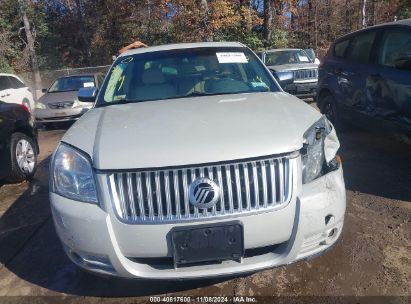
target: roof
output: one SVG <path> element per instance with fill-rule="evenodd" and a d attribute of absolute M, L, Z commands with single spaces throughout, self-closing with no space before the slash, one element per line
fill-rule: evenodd
<path fill-rule="evenodd" d="M 297 48 L 279 48 L 277 49 L 271 49 L 263 51 L 264 52 L 270 52 L 285 51 L 299 51 L 303 49 Z"/>
<path fill-rule="evenodd" d="M 341 40 L 355 34 L 359 33 L 363 31 L 367 31 L 372 29 L 376 29 L 385 27 L 398 26 L 404 26 L 411 27 L 411 19 L 406 19 L 402 20 L 396 21 L 385 23 L 384 23 L 368 27 L 352 32 L 342 36 L 335 40 L 337 41 Z"/>
<path fill-rule="evenodd" d="M 16 77 L 18 76 L 10 73 L 0 73 L 0 76 L 12 76 Z"/>
<path fill-rule="evenodd" d="M 118 56 L 120 57 L 130 55 L 145 53 L 160 51 L 165 51 L 169 50 L 182 49 L 199 48 L 208 47 L 246 47 L 242 43 L 236 42 L 199 42 L 197 43 L 186 43 L 168 44 L 155 46 L 151 46 L 147 48 L 141 48 L 129 50 Z"/>
<path fill-rule="evenodd" d="M 95 77 L 95 75 L 101 74 L 99 73 L 86 73 L 84 74 L 77 74 L 65 75 L 55 78 L 58 79 L 74 77 Z"/>

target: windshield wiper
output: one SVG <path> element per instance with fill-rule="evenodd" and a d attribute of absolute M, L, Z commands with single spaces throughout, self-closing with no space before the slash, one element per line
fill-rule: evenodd
<path fill-rule="evenodd" d="M 109 102 L 105 102 L 104 104 L 100 104 L 96 107 L 99 107 L 115 105 L 125 104 L 132 103 L 142 102 L 142 100 L 132 99 L 122 99 L 113 101 Z"/>
<path fill-rule="evenodd" d="M 187 97 L 203 96 L 207 96 L 211 94 L 209 93 L 195 91 L 192 92 L 187 94 L 181 97 L 184 97 L 182 98 Z"/>

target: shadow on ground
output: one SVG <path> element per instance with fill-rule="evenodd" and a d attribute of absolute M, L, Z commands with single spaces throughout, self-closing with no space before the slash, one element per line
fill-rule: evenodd
<path fill-rule="evenodd" d="M 345 133 L 339 134 L 341 145 L 339 153 L 342 157 L 346 189 L 397 200 L 407 201 L 411 201 L 411 193 L 410 189 L 411 179 L 411 145 L 386 136 L 373 133 L 368 133 L 364 131 L 352 131 Z"/>

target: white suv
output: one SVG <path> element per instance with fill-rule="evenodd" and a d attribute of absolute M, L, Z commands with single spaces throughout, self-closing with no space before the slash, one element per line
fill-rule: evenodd
<path fill-rule="evenodd" d="M 57 232 L 70 259 L 82 268 L 99 273 L 131 278 L 179 279 L 228 275 L 287 264 L 323 252 L 335 243 L 342 230 L 346 204 L 345 190 L 341 164 L 337 155 L 339 143 L 332 125 L 317 111 L 297 98 L 283 92 L 268 70 L 252 51 L 240 43 L 195 43 L 158 46 L 123 53 L 114 63 L 97 96 L 95 87 L 79 89 L 79 100 L 97 103 L 67 131 L 51 160 L 50 195 L 53 218 Z"/>
<path fill-rule="evenodd" d="M 11 74 L 0 73 L 0 100 L 4 102 L 9 103 L 23 104 L 28 108 L 31 113 L 34 113 L 35 106 L 33 96 L 29 89 L 19 77 L 15 75 Z"/>

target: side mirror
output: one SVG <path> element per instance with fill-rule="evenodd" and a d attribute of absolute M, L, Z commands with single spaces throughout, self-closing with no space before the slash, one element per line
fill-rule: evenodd
<path fill-rule="evenodd" d="M 97 89 L 94 87 L 91 87 L 87 88 L 80 88 L 78 92 L 78 100 L 82 102 L 95 102 L 95 101 L 97 94 Z"/>
<path fill-rule="evenodd" d="M 42 93 L 47 93 L 48 89 L 44 88 L 40 91 L 42 91 Z"/>
<path fill-rule="evenodd" d="M 394 63 L 394 67 L 398 69 L 405 70 L 411 70 L 411 54 L 407 54 L 407 55 L 400 57 L 396 59 L 395 59 Z"/>
<path fill-rule="evenodd" d="M 282 87 L 286 86 L 284 85 L 292 84 L 294 81 L 294 75 L 292 71 L 280 72 L 272 71 L 272 72 L 274 76 L 281 86 Z"/>

